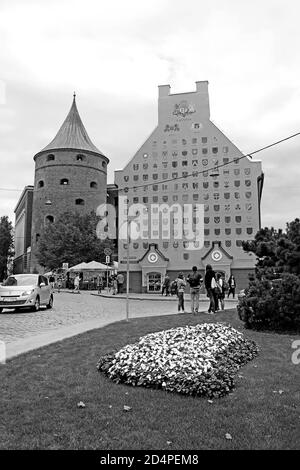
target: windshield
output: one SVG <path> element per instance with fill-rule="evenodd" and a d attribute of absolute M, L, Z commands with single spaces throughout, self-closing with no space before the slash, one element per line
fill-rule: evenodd
<path fill-rule="evenodd" d="M 9 276 L 3 284 L 3 286 L 27 286 L 36 285 L 38 280 L 38 275 L 21 275 Z"/>

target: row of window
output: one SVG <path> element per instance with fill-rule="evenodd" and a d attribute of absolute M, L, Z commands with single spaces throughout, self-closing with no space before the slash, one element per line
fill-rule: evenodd
<path fill-rule="evenodd" d="M 87 159 L 86 155 L 81 154 L 77 154 L 75 158 L 76 161 L 81 162 L 86 161 Z M 46 158 L 46 162 L 55 161 L 55 155 L 53 154 L 48 154 Z M 106 162 L 104 161 L 102 161 L 102 167 L 105 168 L 106 166 Z"/>
<path fill-rule="evenodd" d="M 199 248 L 199 242 L 188 242 L 174 241 L 173 243 L 167 242 L 162 242 L 162 247 L 165 251 L 166 250 L 172 247 L 176 249 L 179 248 L 185 248 L 185 249 L 189 248 L 190 243 L 194 248 Z M 189 256 L 194 257 L 193 253 L 184 253 L 183 256 L 184 259 L 189 259 Z M 232 245 L 232 241 L 230 240 L 225 240 L 225 246 L 227 247 L 231 247 Z M 138 242 L 134 242 L 132 245 L 134 249 L 138 249 L 140 248 L 140 244 Z M 143 242 L 141 246 L 141 248 L 145 249 L 146 250 L 149 246 L 148 242 Z M 235 240 L 235 243 L 237 247 L 241 247 L 242 245 L 242 241 L 244 240 Z M 204 243 L 204 247 L 207 247 L 206 248 L 211 246 L 211 242 L 207 240 Z M 126 250 L 127 248 L 127 243 L 123 244 L 123 248 Z"/>
<path fill-rule="evenodd" d="M 68 180 L 70 179 L 64 178 L 60 180 L 60 185 L 65 186 L 69 185 L 70 181 Z M 94 181 L 90 183 L 90 188 L 98 189 L 98 185 L 97 182 L 94 182 Z M 40 180 L 38 183 L 38 188 L 41 188 L 45 186 L 45 184 L 43 180 Z"/>
<path fill-rule="evenodd" d="M 207 144 L 208 142 L 208 138 L 204 136 L 200 138 L 193 137 L 191 140 L 191 143 L 194 144 L 202 143 L 203 144 Z M 183 138 L 180 140 L 174 138 L 171 141 L 172 144 L 175 145 L 179 143 L 183 144 L 181 145 L 186 145 L 188 144 L 188 140 L 185 138 Z M 224 153 L 227 153 L 228 151 L 228 146 L 224 146 L 223 149 Z M 153 141 L 152 144 L 155 148 L 159 142 L 157 141 Z M 167 145 L 168 142 L 165 140 L 161 143 L 163 143 L 163 145 Z M 214 137 L 214 141 L 217 141 L 217 139 L 218 138 Z"/>
<path fill-rule="evenodd" d="M 169 163 L 172 168 L 176 168 L 180 166 L 180 162 L 176 161 L 169 162 L 165 161 L 163 162 L 162 163 L 162 168 L 167 170 Z M 150 166 L 148 163 L 144 163 L 141 165 L 137 163 L 133 164 L 133 171 L 139 171 L 139 169 L 148 170 Z M 191 163 L 194 168 L 198 165 L 198 159 L 194 159 L 190 162 L 188 162 L 188 160 L 182 160 L 181 162 L 181 166 L 186 167 L 187 167 L 189 163 Z M 235 168 L 233 172 L 234 175 L 236 176 L 240 175 L 241 170 L 239 168 Z M 245 175 L 249 176 L 251 173 L 251 169 L 249 168 L 245 168 L 244 171 Z M 213 159 L 214 166 L 217 166 L 219 164 L 219 160 Z M 203 166 L 206 166 L 208 161 L 207 159 L 203 160 L 202 161 Z M 154 169 L 158 169 L 158 165 L 159 164 L 155 163 L 152 165 Z M 230 159 L 223 159 L 223 163 L 227 162 Z M 127 175 L 123 177 L 125 178 L 125 177 L 129 179 L 129 175 Z"/>

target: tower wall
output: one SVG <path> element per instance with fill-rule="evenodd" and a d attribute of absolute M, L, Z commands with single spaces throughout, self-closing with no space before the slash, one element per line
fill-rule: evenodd
<path fill-rule="evenodd" d="M 51 151 L 41 152 L 35 156 L 35 173 L 31 243 L 32 250 L 31 267 L 31 272 L 42 270 L 36 261 L 36 255 L 38 236 L 42 234 L 43 229 L 48 222 L 46 218 L 51 215 L 54 219 L 54 223 L 61 214 L 65 212 L 78 212 L 82 214 L 86 214 L 96 210 L 99 205 L 106 202 L 107 190 L 107 166 L 108 160 L 105 156 L 88 151 L 69 149 L 61 149 Z M 82 199 L 85 205 L 76 205 L 76 199 Z M 49 155 L 54 155 L 54 160 L 49 160 Z M 62 180 L 68 180 L 68 184 L 62 184 Z M 51 201 L 51 205 L 46 204 L 47 201 Z"/>

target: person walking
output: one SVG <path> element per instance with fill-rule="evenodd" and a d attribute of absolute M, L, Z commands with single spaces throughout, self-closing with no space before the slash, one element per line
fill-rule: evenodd
<path fill-rule="evenodd" d="M 162 288 L 162 294 L 163 296 L 165 291 L 165 296 L 171 295 L 170 294 L 170 278 L 168 274 L 165 275 L 167 276 L 165 276 Z"/>
<path fill-rule="evenodd" d="M 54 290 L 55 284 L 55 278 L 52 273 L 49 278 L 49 282 L 52 290 Z"/>
<path fill-rule="evenodd" d="M 225 285 L 224 281 L 223 276 L 221 273 L 217 273 L 216 278 L 216 280 L 218 292 L 217 291 L 218 296 L 218 300 L 220 303 L 220 310 L 224 310 L 225 289 Z"/>
<path fill-rule="evenodd" d="M 207 293 L 208 298 L 209 296 L 210 302 L 207 314 L 211 314 L 215 313 L 216 309 L 216 295 L 214 290 L 216 286 L 215 272 L 213 271 L 212 267 L 209 263 L 206 267 L 205 280 L 205 286 Z"/>
<path fill-rule="evenodd" d="M 112 278 L 112 294 L 114 295 L 118 294 L 118 284 L 117 277 L 115 274 Z"/>
<path fill-rule="evenodd" d="M 80 292 L 79 288 L 80 286 L 80 278 L 79 274 L 77 274 L 74 280 L 74 291 L 72 292 L 77 293 L 79 294 Z"/>
<path fill-rule="evenodd" d="M 200 274 L 197 269 L 197 266 L 193 266 L 192 269 L 192 274 L 189 274 L 187 278 L 187 282 L 188 282 L 190 286 L 191 304 L 191 313 L 193 314 L 197 314 L 199 309 L 199 300 L 201 283 L 203 282 L 202 276 Z"/>
<path fill-rule="evenodd" d="M 183 313 L 186 313 L 184 307 L 184 294 L 186 286 L 186 282 L 184 279 L 183 273 L 179 273 L 177 278 L 175 281 L 177 285 L 177 289 L 178 305 L 178 314 L 182 310 Z"/>
<path fill-rule="evenodd" d="M 235 297 L 236 282 L 235 279 L 233 275 L 230 275 L 228 282 L 228 293 L 227 298 L 229 298 L 229 295 L 232 293 L 234 299 Z"/>
<path fill-rule="evenodd" d="M 124 279 L 124 275 L 120 273 L 117 276 L 117 293 L 122 293 L 123 289 Z"/>
<path fill-rule="evenodd" d="M 98 275 L 97 280 L 97 290 L 98 294 L 100 294 L 103 288 L 103 279 L 101 275 Z"/>
<path fill-rule="evenodd" d="M 59 276 L 57 280 L 57 291 L 59 294 L 62 287 L 62 278 Z"/>

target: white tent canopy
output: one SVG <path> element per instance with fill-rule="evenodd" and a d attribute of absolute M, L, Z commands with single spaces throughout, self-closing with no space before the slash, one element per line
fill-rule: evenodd
<path fill-rule="evenodd" d="M 83 262 L 81 263 L 70 268 L 69 267 L 69 271 L 81 271 L 86 269 L 87 263 Z"/>
<path fill-rule="evenodd" d="M 92 262 L 86 263 L 84 262 L 70 268 L 69 267 L 69 271 L 105 271 L 108 269 L 110 269 L 110 266 L 107 266 L 99 262 L 94 261 L 90 261 Z"/>

